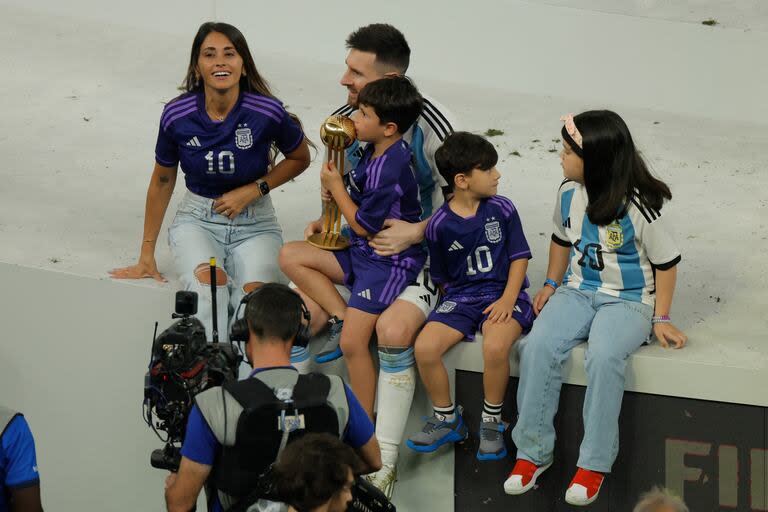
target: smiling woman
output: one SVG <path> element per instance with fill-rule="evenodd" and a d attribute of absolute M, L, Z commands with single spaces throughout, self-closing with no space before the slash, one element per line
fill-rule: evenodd
<path fill-rule="evenodd" d="M 277 264 L 277 254 L 284 240 L 268 192 L 298 175 L 308 167 L 310 159 L 308 145 L 298 119 L 286 111 L 282 103 L 273 96 L 268 85 L 258 72 L 243 34 L 231 24 L 208 22 L 200 27 L 193 41 L 188 69 L 182 87 L 186 92 L 169 102 L 161 115 L 155 154 L 154 170 L 147 194 L 143 237 L 138 264 L 109 272 L 114 278 L 133 279 L 149 277 L 164 282 L 155 262 L 155 246 L 162 222 L 173 191 L 179 165 L 184 173 L 187 190 L 169 230 L 169 242 L 176 269 L 186 290 L 197 291 L 199 296 L 198 317 L 204 323 L 208 340 L 227 341 L 230 305 L 235 311 L 244 294 L 266 282 L 284 281 Z M 216 316 L 221 335 L 213 333 L 213 305 L 210 289 L 212 273 L 207 262 L 216 257 Z M 284 154 L 284 159 L 276 163 L 277 152 Z"/>

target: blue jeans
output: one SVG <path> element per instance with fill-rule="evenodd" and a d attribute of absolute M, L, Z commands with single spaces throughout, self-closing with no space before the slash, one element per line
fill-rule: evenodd
<path fill-rule="evenodd" d="M 230 317 L 236 310 L 244 294 L 243 286 L 252 282 L 286 282 L 277 263 L 278 253 L 283 243 L 282 232 L 269 196 L 258 199 L 250 204 L 233 220 L 215 212 L 213 208 L 214 201 L 187 191 L 179 207 L 169 231 L 169 242 L 176 270 L 184 289 L 198 292 L 198 312 L 195 316 L 201 320 L 205 327 L 208 340 L 212 340 L 212 303 L 210 285 L 201 283 L 197 276 L 209 274 L 207 266 L 211 257 L 216 257 L 217 266 L 227 272 L 227 284 L 217 286 L 217 324 L 220 342 L 228 341 Z M 207 265 L 204 271 L 196 273 L 196 269 L 201 264 Z"/>
<path fill-rule="evenodd" d="M 651 330 L 653 309 L 650 305 L 625 300 L 600 293 L 575 289 L 564 286 L 556 291 L 541 312 L 530 333 L 518 347 L 520 355 L 520 378 L 517 395 L 518 421 L 512 432 L 512 438 L 518 450 L 517 457 L 542 465 L 552 461 L 555 439 L 553 420 L 557 409 L 562 382 L 562 367 L 572 349 L 585 339 L 588 343 L 585 358 L 587 386 L 583 412 L 584 436 L 580 449 L 578 466 L 592 471 L 609 472 L 618 452 L 619 437 L 618 422 L 624 390 L 626 361 L 631 354 L 647 341 Z"/>

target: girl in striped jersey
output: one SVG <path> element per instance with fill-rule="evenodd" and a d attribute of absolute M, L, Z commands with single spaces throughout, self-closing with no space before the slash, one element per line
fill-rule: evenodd
<path fill-rule="evenodd" d="M 586 339 L 587 386 L 583 414 L 585 432 L 574 477 L 564 496 L 571 505 L 586 505 L 596 500 L 605 475 L 610 471 L 619 449 L 618 419 L 623 395 L 627 357 L 648 341 L 652 330 L 663 347 L 682 348 L 688 338 L 671 323 L 669 317 L 680 253 L 663 224 L 660 208 L 672 196 L 666 184 L 652 176 L 636 149 L 625 122 L 611 111 L 591 111 L 563 118 L 561 163 L 566 178 L 558 192 L 546 282 L 534 299 L 534 310 L 539 316 L 525 342 L 520 344 L 521 370 L 517 397 L 519 418 L 511 436 L 518 450 L 516 465 L 504 485 L 507 494 L 522 494 L 533 487 L 538 476 L 552 464 L 555 435 L 553 423 L 562 383 L 561 369 L 571 349 Z"/>

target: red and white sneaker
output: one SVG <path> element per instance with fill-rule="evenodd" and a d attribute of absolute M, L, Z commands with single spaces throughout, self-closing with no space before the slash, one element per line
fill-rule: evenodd
<path fill-rule="evenodd" d="M 585 506 L 590 504 L 596 500 L 605 477 L 603 473 L 593 471 L 580 468 L 577 468 L 577 471 L 572 480 L 565 494 L 565 501 L 571 505 L 580 506 Z"/>
<path fill-rule="evenodd" d="M 552 465 L 552 462 L 542 466 L 538 466 L 531 462 L 523 459 L 517 459 L 514 468 L 504 483 L 504 490 L 506 494 L 513 495 L 519 495 L 526 492 L 535 486 L 538 477 L 547 469 Z"/>

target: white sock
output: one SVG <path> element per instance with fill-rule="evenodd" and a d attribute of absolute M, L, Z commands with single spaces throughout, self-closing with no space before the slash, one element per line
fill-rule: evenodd
<path fill-rule="evenodd" d="M 398 449 L 403 437 L 413 398 L 416 382 L 415 362 L 412 347 L 404 348 L 393 348 L 379 347 L 380 370 L 378 381 L 378 412 L 376 426 L 376 436 L 381 449 L 383 463 L 389 465 L 395 465 L 398 457 Z"/>
<path fill-rule="evenodd" d="M 482 415 L 482 420 L 490 419 L 494 419 L 498 422 L 501 422 L 501 413 L 503 402 L 496 404 L 492 404 L 486 400 L 484 400 Z"/>

